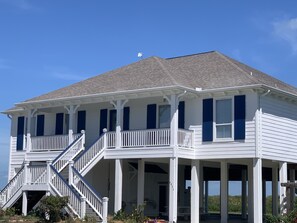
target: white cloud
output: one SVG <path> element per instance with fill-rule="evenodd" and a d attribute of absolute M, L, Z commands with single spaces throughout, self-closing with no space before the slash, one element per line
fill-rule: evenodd
<path fill-rule="evenodd" d="M 288 18 L 280 20 L 273 22 L 273 31 L 276 36 L 290 45 L 291 48 L 293 53 L 296 54 L 297 54 L 297 18 L 291 18 L 287 19 Z"/>

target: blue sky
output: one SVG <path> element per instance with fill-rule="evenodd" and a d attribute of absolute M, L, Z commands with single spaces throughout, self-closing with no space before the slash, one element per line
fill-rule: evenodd
<path fill-rule="evenodd" d="M 126 1 L 100 0 L 79 1 L 75 0 L 0 0 L 0 70 L 1 80 L 0 85 L 1 111 L 11 107 L 15 103 L 124 65 L 137 61 L 137 52 L 143 52 L 145 58 L 150 56 L 171 57 L 213 50 L 217 50 L 229 56 L 239 60 L 297 87 L 297 2 L 293 0 L 282 1 L 272 0 L 245 0 L 207 0 L 184 1 L 164 0 L 160 1 L 154 0 L 147 1 L 141 0 Z M 0 115 L 0 188 L 5 184 L 7 172 L 9 135 L 10 124 L 8 118 L 4 115 Z"/>

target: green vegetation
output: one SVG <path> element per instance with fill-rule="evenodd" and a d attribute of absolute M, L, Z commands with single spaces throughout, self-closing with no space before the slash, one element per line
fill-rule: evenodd
<path fill-rule="evenodd" d="M 117 222 L 134 223 L 140 223 L 145 222 L 149 219 L 146 217 L 145 217 L 143 213 L 144 209 L 144 205 L 140 205 L 140 206 L 134 208 L 134 209 L 131 214 L 124 213 L 126 212 L 122 209 L 115 213 L 113 217 L 109 222 Z"/>

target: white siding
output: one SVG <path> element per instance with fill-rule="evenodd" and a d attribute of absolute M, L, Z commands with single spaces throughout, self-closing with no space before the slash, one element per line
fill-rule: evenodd
<path fill-rule="evenodd" d="M 195 137 L 194 144 L 196 147 L 196 159 L 211 159 L 234 158 L 244 158 L 255 157 L 256 153 L 256 149 L 255 130 L 256 132 L 255 123 L 255 116 L 257 109 L 257 95 L 253 93 L 248 93 L 250 94 L 246 94 L 246 136 L 244 141 L 239 141 L 217 142 L 202 142 L 202 99 L 198 100 L 200 111 L 198 112 L 199 116 L 198 125 L 191 125 L 190 129 L 194 130 Z"/>
<path fill-rule="evenodd" d="M 262 154 L 263 158 L 268 159 L 285 161 L 292 162 L 297 162 L 297 105 L 270 96 L 266 96 L 261 98 L 262 115 Z"/>

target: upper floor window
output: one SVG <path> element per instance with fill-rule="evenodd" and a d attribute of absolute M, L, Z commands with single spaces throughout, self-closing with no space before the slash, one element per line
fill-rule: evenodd
<path fill-rule="evenodd" d="M 231 98 L 217 99 L 210 98 L 206 99 L 203 99 L 203 112 L 202 116 L 203 121 L 202 128 L 202 141 L 205 142 L 219 141 L 232 140 L 245 140 L 246 104 L 246 95 L 237 95 Z"/>
<path fill-rule="evenodd" d="M 159 128 L 169 128 L 170 126 L 170 105 L 160 105 L 159 108 Z"/>
<path fill-rule="evenodd" d="M 221 99 L 215 101 L 215 133 L 216 139 L 231 139 L 233 134 L 232 135 L 233 130 L 232 132 L 233 127 L 232 126 L 233 120 L 232 103 L 232 99 Z"/>

